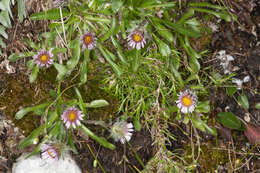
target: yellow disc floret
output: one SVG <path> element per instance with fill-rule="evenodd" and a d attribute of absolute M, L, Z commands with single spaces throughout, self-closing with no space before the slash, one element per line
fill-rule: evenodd
<path fill-rule="evenodd" d="M 87 35 L 84 37 L 84 41 L 86 45 L 87 45 L 93 42 L 92 36 L 91 35 Z"/>
<path fill-rule="evenodd" d="M 192 105 L 193 101 L 191 100 L 193 99 L 188 96 L 184 96 L 182 99 L 182 103 L 183 105 L 188 107 Z"/>
<path fill-rule="evenodd" d="M 133 34 L 132 37 L 133 41 L 138 42 L 139 42 L 143 39 L 142 38 L 139 34 Z"/>
<path fill-rule="evenodd" d="M 77 115 L 75 111 L 70 111 L 67 116 L 68 116 L 68 120 L 71 122 L 73 122 L 77 119 Z"/>
<path fill-rule="evenodd" d="M 45 62 L 47 62 L 49 60 L 49 56 L 46 54 L 42 54 L 40 57 L 40 61 Z"/>

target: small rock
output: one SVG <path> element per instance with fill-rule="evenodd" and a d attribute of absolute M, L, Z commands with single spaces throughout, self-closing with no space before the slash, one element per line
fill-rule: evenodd
<path fill-rule="evenodd" d="M 71 157 L 68 153 L 64 153 L 60 159 L 56 161 L 51 163 L 47 163 L 46 161 L 42 159 L 38 156 L 32 156 L 27 159 L 26 160 L 26 156 L 29 154 L 28 153 L 21 155 L 17 160 L 17 162 L 13 164 L 12 172 L 15 173 L 81 173 L 81 171 L 79 167 L 78 167 L 76 163 Z"/>

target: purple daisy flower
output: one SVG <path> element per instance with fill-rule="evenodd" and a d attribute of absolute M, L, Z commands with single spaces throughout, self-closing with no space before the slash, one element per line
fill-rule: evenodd
<path fill-rule="evenodd" d="M 42 153 L 41 154 L 41 158 L 45 160 L 49 163 L 51 163 L 58 160 L 58 152 L 52 145 L 44 144 L 42 146 L 41 144 L 41 149 Z"/>
<path fill-rule="evenodd" d="M 34 61 L 38 66 L 43 67 L 49 67 L 52 63 L 53 65 L 53 58 L 52 60 L 53 55 L 51 51 L 48 51 L 42 50 L 38 52 L 38 54 L 33 56 Z"/>
<path fill-rule="evenodd" d="M 132 132 L 134 131 L 133 126 L 133 124 L 132 123 L 128 123 L 124 121 L 122 121 L 114 123 L 110 131 L 111 133 L 112 138 L 113 138 L 116 142 L 120 140 L 120 141 L 123 145 L 126 141 L 130 141 L 130 140 L 132 136 Z"/>
<path fill-rule="evenodd" d="M 80 36 L 80 39 L 83 45 L 83 49 L 87 48 L 87 49 L 91 50 L 92 49 L 96 46 L 96 40 L 97 40 L 95 36 L 95 33 L 91 32 L 88 32 L 84 34 L 85 35 Z"/>
<path fill-rule="evenodd" d="M 185 113 L 190 113 L 194 111 L 197 105 L 197 96 L 194 92 L 189 89 L 188 89 L 184 91 L 179 93 L 178 95 L 179 97 L 177 101 L 176 100 L 177 106 L 181 111 L 181 112 L 187 114 Z"/>
<path fill-rule="evenodd" d="M 80 121 L 83 120 L 84 113 L 83 115 L 82 111 L 78 110 L 79 109 L 72 107 L 70 107 L 66 109 L 61 116 L 61 118 L 65 124 L 67 128 L 70 128 L 72 126 L 74 128 L 76 128 L 76 125 L 80 126 L 81 125 Z"/>
<path fill-rule="evenodd" d="M 128 41 L 128 45 L 133 48 L 136 48 L 138 50 L 142 48 L 143 48 L 146 43 L 143 33 L 139 31 L 135 30 L 136 31 L 131 32 L 127 39 Z"/>

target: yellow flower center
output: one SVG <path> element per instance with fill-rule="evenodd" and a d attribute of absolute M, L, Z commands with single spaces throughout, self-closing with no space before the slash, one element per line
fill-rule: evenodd
<path fill-rule="evenodd" d="M 188 107 L 192 105 L 192 99 L 188 96 L 184 96 L 182 99 L 183 106 L 184 104 L 187 108 Z"/>
<path fill-rule="evenodd" d="M 49 149 L 47 152 L 50 157 L 55 158 L 55 157 L 51 151 Z"/>
<path fill-rule="evenodd" d="M 68 120 L 71 122 L 74 122 L 77 118 L 77 113 L 74 111 L 70 111 L 67 116 L 68 116 Z"/>
<path fill-rule="evenodd" d="M 138 42 L 139 42 L 143 39 L 142 38 L 139 34 L 133 34 L 132 37 L 133 41 Z"/>
<path fill-rule="evenodd" d="M 93 42 L 92 36 L 91 35 L 87 35 L 84 37 L 84 41 L 86 45 L 87 45 Z"/>
<path fill-rule="evenodd" d="M 49 60 L 49 56 L 46 54 L 42 54 L 40 57 L 40 61 L 45 62 L 47 62 Z"/>

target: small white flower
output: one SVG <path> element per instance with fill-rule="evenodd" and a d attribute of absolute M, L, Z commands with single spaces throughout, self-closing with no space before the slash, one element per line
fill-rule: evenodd
<path fill-rule="evenodd" d="M 114 123 L 110 131 L 111 133 L 111 135 L 116 142 L 120 140 L 120 141 L 123 145 L 126 141 L 130 141 L 130 140 L 132 136 L 132 134 L 133 130 L 134 132 L 133 125 L 132 123 L 128 123 L 124 121 L 121 121 Z"/>
<path fill-rule="evenodd" d="M 53 65 L 53 58 L 52 60 L 53 55 L 51 51 L 48 51 L 42 50 L 38 52 L 38 54 L 33 56 L 33 58 L 36 64 L 41 67 L 49 67 L 52 63 Z"/>
<path fill-rule="evenodd" d="M 134 31 L 132 32 L 131 32 L 127 39 L 128 41 L 129 46 L 133 48 L 136 48 L 138 50 L 142 48 L 143 48 L 146 43 L 143 33 L 139 31 Z"/>
<path fill-rule="evenodd" d="M 194 111 L 196 106 L 197 106 L 197 97 L 195 93 L 196 92 L 190 91 L 192 90 L 188 89 L 182 92 L 180 92 L 178 96 L 179 96 L 178 100 L 176 101 L 178 108 L 182 111 L 180 112 L 187 114 L 185 113 L 190 113 Z"/>
<path fill-rule="evenodd" d="M 87 48 L 87 49 L 91 50 L 92 49 L 96 46 L 96 40 L 97 40 L 95 36 L 95 33 L 91 32 L 88 32 L 84 34 L 85 35 L 80 36 L 80 39 L 83 45 L 83 49 Z"/>
<path fill-rule="evenodd" d="M 65 124 L 67 128 L 71 128 L 69 127 L 73 126 L 71 127 L 76 128 L 76 125 L 79 126 L 81 125 L 80 121 L 83 120 L 84 113 L 83 115 L 82 111 L 78 110 L 79 109 L 72 107 L 70 107 L 66 109 L 61 116 L 61 118 Z"/>
<path fill-rule="evenodd" d="M 42 153 L 41 154 L 41 158 L 45 160 L 49 163 L 51 163 L 58 160 L 58 153 L 56 149 L 51 145 L 46 144 L 42 144 L 44 145 L 41 145 L 41 149 Z"/>

